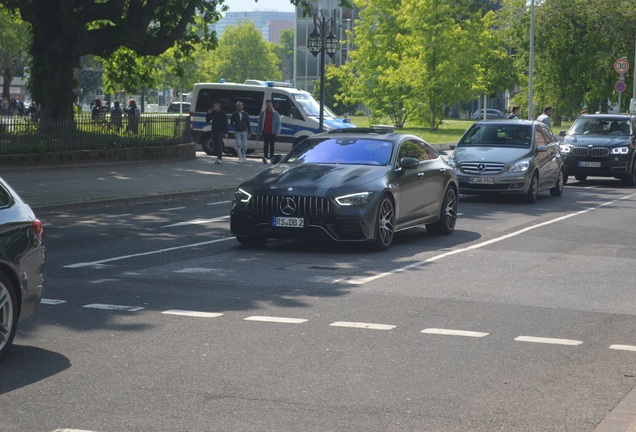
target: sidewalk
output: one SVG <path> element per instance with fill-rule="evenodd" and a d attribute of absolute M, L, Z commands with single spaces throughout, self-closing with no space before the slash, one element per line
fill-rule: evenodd
<path fill-rule="evenodd" d="M 120 204 L 164 199 L 189 195 L 203 195 L 218 191 L 233 191 L 239 184 L 257 174 L 267 167 L 262 161 L 260 153 L 248 158 L 245 163 L 238 163 L 237 157 L 225 156 L 221 165 L 213 163 L 216 158 L 197 150 L 195 159 L 172 161 L 150 162 L 134 162 L 127 164 L 113 164 L 82 166 L 56 166 L 43 168 L 19 169 L 5 169 L 0 174 L 36 212 L 40 211 L 73 208 L 87 208 L 100 204 Z M 448 145 L 435 145 L 438 150 L 449 150 Z"/>
<path fill-rule="evenodd" d="M 259 157 L 248 158 L 247 162 L 239 164 L 237 157 L 223 157 L 223 164 L 214 164 L 215 158 L 198 151 L 196 158 L 182 161 L 143 162 L 137 163 L 88 166 L 67 166 L 13 170 L 5 170 L 0 174 L 36 212 L 60 208 L 87 208 L 97 204 L 119 204 L 168 198 L 183 195 L 198 195 L 207 194 L 217 191 L 232 191 L 242 182 L 260 172 L 267 167 Z"/>

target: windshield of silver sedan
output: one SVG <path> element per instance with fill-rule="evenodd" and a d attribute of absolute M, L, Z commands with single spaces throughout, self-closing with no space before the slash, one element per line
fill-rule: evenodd
<path fill-rule="evenodd" d="M 305 140 L 293 148 L 283 161 L 285 163 L 302 163 L 335 164 L 369 165 L 378 166 L 387 165 L 390 161 L 393 148 L 393 143 L 389 141 L 368 139 L 344 138 L 337 138 L 310 138 Z"/>
<path fill-rule="evenodd" d="M 508 125 L 500 124 L 485 124 L 483 125 L 476 125 L 467 131 L 458 144 L 458 146 L 487 146 L 485 147 L 494 146 L 517 147 L 530 148 L 532 140 L 532 127 L 529 125 L 522 125 L 512 124 Z"/>
<path fill-rule="evenodd" d="M 630 136 L 630 122 L 629 118 L 623 117 L 618 117 L 614 118 L 608 117 L 599 118 L 591 117 L 579 117 L 571 127 L 568 133 L 570 135 L 595 135 Z"/>

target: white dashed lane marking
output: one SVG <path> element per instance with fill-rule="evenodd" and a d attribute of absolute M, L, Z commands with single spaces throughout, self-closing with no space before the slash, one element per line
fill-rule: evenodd
<path fill-rule="evenodd" d="M 82 306 L 85 308 L 115 311 L 135 312 L 144 309 L 143 307 L 139 307 L 122 305 L 98 304 L 90 304 Z"/>
<path fill-rule="evenodd" d="M 260 316 L 251 316 L 243 319 L 247 321 L 271 322 L 277 323 L 298 324 L 303 323 L 308 321 L 307 319 L 291 318 L 282 317 Z"/>
<path fill-rule="evenodd" d="M 172 310 L 163 311 L 162 314 L 163 314 L 192 317 L 209 318 L 213 318 L 220 317 L 224 315 L 223 313 L 215 313 L 195 311 L 179 310 L 174 309 Z"/>
<path fill-rule="evenodd" d="M 567 345 L 573 346 L 577 345 L 581 345 L 583 343 L 582 341 L 566 339 L 551 338 L 528 336 L 518 336 L 515 341 L 548 344 Z"/>
<path fill-rule="evenodd" d="M 422 333 L 429 334 L 444 335 L 451 336 L 455 336 L 472 337 L 479 338 L 484 337 L 489 335 L 489 333 L 471 331 L 459 330 L 446 329 L 432 328 L 428 328 L 421 331 Z"/>
<path fill-rule="evenodd" d="M 172 224 L 163 226 L 160 228 L 169 228 L 182 226 L 193 225 L 206 225 L 211 223 L 225 221 L 229 219 L 229 215 L 210 219 L 195 219 Z"/>
<path fill-rule="evenodd" d="M 490 335 L 490 333 L 464 330 L 437 328 L 426 328 L 420 333 L 431 335 L 456 336 L 464 337 L 483 338 Z M 578 340 L 529 336 L 518 336 L 513 341 L 570 346 L 579 346 L 585 342 Z M 380 330 L 386 331 L 396 329 L 396 325 L 361 322 L 337 321 L 328 326 L 346 328 Z M 250 316 L 242 319 L 246 321 L 265 322 L 291 324 L 301 324 L 309 321 L 308 319 L 270 316 Z M 176 309 L 172 309 L 161 312 L 163 314 L 199 318 L 216 318 L 224 316 L 224 313 L 196 311 Z M 81 306 L 85 308 L 112 311 L 135 312 L 146 309 L 144 307 L 95 303 Z M 636 345 L 613 344 L 608 347 L 613 350 L 636 352 Z M 43 298 L 40 304 L 53 306 L 67 303 L 65 300 Z"/>
<path fill-rule="evenodd" d="M 636 346 L 628 345 L 622 345 L 614 344 L 616 345 L 612 345 L 608 348 L 615 350 L 632 351 L 636 351 Z"/>
<path fill-rule="evenodd" d="M 330 324 L 330 326 L 337 327 L 343 327 L 364 329 L 383 330 L 391 330 L 397 327 L 395 325 L 391 325 L 371 323 L 357 322 L 340 321 L 336 322 Z"/>

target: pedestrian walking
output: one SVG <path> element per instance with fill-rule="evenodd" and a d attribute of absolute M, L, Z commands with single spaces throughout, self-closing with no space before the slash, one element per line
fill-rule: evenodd
<path fill-rule="evenodd" d="M 538 116 L 537 121 L 543 122 L 546 125 L 550 128 L 551 128 L 551 122 L 550 117 L 552 116 L 553 112 L 553 107 L 549 105 L 546 105 L 544 109 L 542 114 Z"/>
<path fill-rule="evenodd" d="M 228 130 L 228 118 L 226 113 L 221 108 L 220 102 L 214 102 L 206 115 L 206 122 L 212 123 L 211 128 L 217 158 L 215 162 L 217 164 L 221 164 L 224 145 L 223 138 L 227 136 Z"/>
<path fill-rule="evenodd" d="M 240 164 L 241 163 L 246 161 L 247 143 L 250 127 L 250 115 L 243 110 L 243 102 L 239 101 L 236 104 L 236 111 L 231 115 L 230 124 L 234 129 L 234 132 L 236 144 L 236 149 Z"/>
<path fill-rule="evenodd" d="M 271 158 L 274 156 L 275 142 L 276 137 L 281 133 L 281 121 L 279 113 L 273 108 L 273 102 L 270 100 L 266 100 L 266 109 L 260 113 L 258 123 L 258 132 L 263 138 L 263 163 L 271 162 Z"/>

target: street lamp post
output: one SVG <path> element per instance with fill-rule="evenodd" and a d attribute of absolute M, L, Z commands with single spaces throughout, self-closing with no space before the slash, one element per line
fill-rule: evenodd
<path fill-rule="evenodd" d="M 308 39 L 307 46 L 308 50 L 315 56 L 320 55 L 320 97 L 319 132 L 323 132 L 324 114 L 325 82 L 325 53 L 333 58 L 340 48 L 340 43 L 334 32 L 335 18 L 334 20 L 335 10 L 330 20 L 323 16 L 314 15 L 314 29 Z"/>

